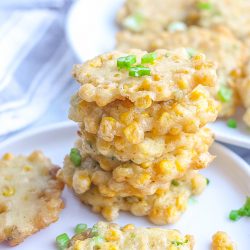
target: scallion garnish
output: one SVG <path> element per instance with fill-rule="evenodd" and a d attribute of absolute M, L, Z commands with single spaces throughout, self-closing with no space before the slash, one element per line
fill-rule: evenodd
<path fill-rule="evenodd" d="M 179 186 L 179 182 L 176 180 L 174 180 L 170 183 L 174 186 Z"/>
<path fill-rule="evenodd" d="M 209 185 L 210 183 L 210 181 L 207 177 L 206 179 L 206 184 Z"/>
<path fill-rule="evenodd" d="M 87 224 L 80 224 L 76 225 L 76 226 L 74 230 L 76 234 L 78 234 L 86 231 L 88 228 Z"/>
<path fill-rule="evenodd" d="M 150 76 L 151 74 L 150 68 L 139 65 L 132 67 L 129 69 L 129 76 L 136 77 L 146 76 Z"/>
<path fill-rule="evenodd" d="M 230 129 L 231 128 L 237 128 L 237 121 L 234 119 L 230 118 L 229 120 L 228 118 L 227 125 Z"/>
<path fill-rule="evenodd" d="M 81 164 L 81 159 L 82 161 L 81 157 L 80 152 L 78 149 L 74 148 L 72 148 L 70 152 L 70 159 L 73 164 L 77 167 L 79 167 Z"/>
<path fill-rule="evenodd" d="M 56 237 L 56 241 L 57 247 L 61 250 L 63 250 L 67 248 L 69 243 L 69 239 L 70 240 L 68 235 L 66 233 L 62 233 L 64 234 L 61 234 Z"/>
<path fill-rule="evenodd" d="M 176 246 L 181 246 L 189 242 L 188 241 L 188 240 L 183 241 L 185 242 L 179 241 L 173 241 L 170 243 Z"/>
<path fill-rule="evenodd" d="M 197 3 L 197 8 L 201 10 L 211 10 L 213 5 L 211 3 L 207 2 L 201 2 L 203 1 Z"/>
<path fill-rule="evenodd" d="M 245 217 L 250 217 L 250 197 L 247 197 L 244 206 L 237 210 L 232 210 L 229 215 L 229 219 L 233 221 L 237 221 L 238 220 L 242 217 L 247 216 Z"/>
<path fill-rule="evenodd" d="M 181 22 L 173 22 L 172 24 L 171 22 L 168 26 L 168 30 L 169 32 L 184 31 L 187 29 L 187 25 L 185 23 Z"/>
<path fill-rule="evenodd" d="M 141 59 L 141 63 L 144 64 L 148 63 L 152 64 L 155 60 L 157 56 L 155 52 L 150 52 L 152 53 L 148 53 L 144 55 Z"/>
<path fill-rule="evenodd" d="M 129 69 L 132 65 L 136 63 L 136 56 L 134 55 L 128 55 L 130 56 L 121 57 L 117 59 L 117 66 L 119 69 L 126 68 L 124 69 Z"/>
<path fill-rule="evenodd" d="M 225 86 L 221 86 L 218 92 L 218 99 L 222 102 L 226 102 L 230 101 L 230 100 L 232 97 L 232 90 L 229 88 Z"/>
<path fill-rule="evenodd" d="M 133 31 L 137 32 L 141 30 L 144 19 L 142 15 L 138 13 L 137 14 L 131 15 L 125 18 L 123 22 L 123 26 Z"/>

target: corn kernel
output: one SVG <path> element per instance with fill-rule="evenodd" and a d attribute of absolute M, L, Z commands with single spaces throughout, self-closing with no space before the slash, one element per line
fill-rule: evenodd
<path fill-rule="evenodd" d="M 171 118 L 168 112 L 163 112 L 160 117 L 159 121 L 162 127 L 165 123 L 166 125 L 170 119 L 171 121 Z"/>
<path fill-rule="evenodd" d="M 145 174 L 141 174 L 138 180 L 137 180 L 139 184 L 145 184 L 145 182 L 149 181 L 151 177 L 150 174 L 144 173 Z"/>
<path fill-rule="evenodd" d="M 125 225 L 122 229 L 123 232 L 131 231 L 135 229 L 134 225 L 132 224 L 129 224 Z"/>
<path fill-rule="evenodd" d="M 109 247 L 108 245 L 108 250 L 118 250 L 119 248 L 118 247 L 114 245 L 110 245 Z"/>
<path fill-rule="evenodd" d="M 137 98 L 136 103 L 135 101 L 135 106 L 139 108 L 145 109 L 151 106 L 152 102 L 151 98 L 148 96 L 143 97 Z"/>
<path fill-rule="evenodd" d="M 194 79 L 197 85 L 200 84 L 202 84 L 204 86 L 214 86 L 214 79 L 209 75 L 204 74 L 206 73 L 198 73 L 194 75 Z"/>
<path fill-rule="evenodd" d="M 99 189 L 101 194 L 105 196 L 106 197 L 114 197 L 116 194 L 117 193 L 106 186 L 105 185 L 101 185 Z"/>
<path fill-rule="evenodd" d="M 178 246 L 172 245 L 169 247 L 169 250 L 178 250 L 180 248 Z"/>
<path fill-rule="evenodd" d="M 119 118 L 120 118 L 120 121 L 125 124 L 127 125 L 131 123 L 132 122 L 134 117 L 133 118 L 133 113 L 131 112 L 124 112 L 126 113 L 122 113 Z"/>
<path fill-rule="evenodd" d="M 103 66 L 102 65 L 102 63 L 101 58 L 97 58 L 97 59 L 92 60 L 89 65 L 92 67 L 96 67 L 95 68 Z"/>
<path fill-rule="evenodd" d="M 161 174 L 165 175 L 167 174 L 171 174 L 173 170 L 173 163 L 167 160 L 161 160 L 161 161 L 155 164 L 154 169 L 155 170 L 157 174 Z"/>
<path fill-rule="evenodd" d="M 165 190 L 164 189 L 160 189 L 160 188 L 156 190 L 156 194 L 159 196 L 163 196 L 165 194 Z"/>
<path fill-rule="evenodd" d="M 177 82 L 179 88 L 182 89 L 182 90 L 187 88 L 188 86 L 188 82 L 182 79 L 179 79 Z"/>
<path fill-rule="evenodd" d="M 101 121 L 99 129 L 99 133 L 102 138 L 107 141 L 112 141 L 114 136 L 115 131 L 117 126 L 116 127 L 117 122 L 114 118 L 110 117 L 103 117 Z"/>
<path fill-rule="evenodd" d="M 103 217 L 109 221 L 111 221 L 115 219 L 118 215 L 118 210 L 117 210 L 112 207 L 113 208 L 109 207 L 105 207 L 102 209 L 102 213 Z"/>
<path fill-rule="evenodd" d="M 13 154 L 9 153 L 7 153 L 3 155 L 2 159 L 5 160 L 10 160 L 14 157 Z"/>
<path fill-rule="evenodd" d="M 165 214 L 167 218 L 171 218 L 175 217 L 176 213 L 177 212 L 175 207 L 174 206 L 170 206 L 165 209 Z"/>
<path fill-rule="evenodd" d="M 240 69 L 235 69 L 230 72 L 230 76 L 234 78 L 240 78 L 242 75 L 242 73 Z"/>
<path fill-rule="evenodd" d="M 81 86 L 78 92 L 79 95 L 81 99 L 86 100 L 84 101 L 91 102 L 95 100 L 93 99 L 96 93 L 96 87 L 91 84 L 85 84 Z"/>
<path fill-rule="evenodd" d="M 143 140 L 144 136 L 144 132 L 139 126 L 137 122 L 133 122 L 128 126 L 123 130 L 123 131 L 126 137 L 126 138 L 129 142 L 133 144 L 137 144 L 141 142 Z"/>
<path fill-rule="evenodd" d="M 202 60 L 203 61 L 204 60 L 204 56 L 201 54 L 197 54 L 193 56 L 192 59 L 194 61 L 198 61 Z"/>
<path fill-rule="evenodd" d="M 181 131 L 181 127 L 172 127 L 171 129 L 170 127 L 169 133 L 172 135 L 176 135 L 180 133 Z"/>
<path fill-rule="evenodd" d="M 112 229 L 111 229 L 106 233 L 105 238 L 107 241 L 116 241 L 120 239 L 120 235 L 119 234 L 116 230 Z"/>
<path fill-rule="evenodd" d="M 139 91 L 149 91 L 151 87 L 151 84 L 149 80 L 148 79 L 144 79 L 138 90 Z"/>
<path fill-rule="evenodd" d="M 2 195 L 6 197 L 9 197 L 14 195 L 15 193 L 15 188 L 10 186 L 7 186 L 3 188 Z"/>
<path fill-rule="evenodd" d="M 190 100 L 195 101 L 199 100 L 203 95 L 204 97 L 204 94 L 199 90 L 196 89 L 192 91 L 189 96 Z"/>
<path fill-rule="evenodd" d="M 145 169 L 149 168 L 152 164 L 151 162 L 145 162 L 141 164 L 141 167 Z"/>
<path fill-rule="evenodd" d="M 186 209 L 187 205 L 187 203 L 185 197 L 183 195 L 179 195 L 176 199 L 176 205 L 177 209 L 181 210 L 179 211 L 184 211 Z"/>
<path fill-rule="evenodd" d="M 91 181 L 89 177 L 86 173 L 81 171 L 78 171 L 74 173 L 73 180 L 73 187 L 74 191 L 78 194 L 81 194 L 87 191 L 89 188 L 91 184 Z"/>
<path fill-rule="evenodd" d="M 28 165 L 25 165 L 23 168 L 24 171 L 27 172 L 31 171 L 32 167 Z"/>
<path fill-rule="evenodd" d="M 154 74 L 153 76 L 153 80 L 158 81 L 161 79 L 160 75 L 158 74 Z"/>
<path fill-rule="evenodd" d="M 181 173 L 183 173 L 186 169 L 186 167 L 184 163 L 183 165 L 180 161 L 176 160 L 175 162 L 177 171 Z"/>
<path fill-rule="evenodd" d="M 84 242 L 79 240 L 76 240 L 75 244 L 74 242 L 73 250 L 82 250 L 84 246 Z"/>

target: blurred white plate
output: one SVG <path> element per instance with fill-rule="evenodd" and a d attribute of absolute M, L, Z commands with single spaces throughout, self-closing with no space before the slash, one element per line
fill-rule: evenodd
<path fill-rule="evenodd" d="M 196 241 L 196 249 L 209 250 L 209 246 L 212 234 L 219 230 L 223 230 L 229 233 L 238 244 L 238 250 L 249 250 L 250 243 L 249 218 L 244 218 L 236 222 L 231 222 L 228 218 L 229 210 L 241 207 L 245 201 L 246 195 L 250 196 L 250 168 L 242 159 L 224 147 L 218 144 L 214 144 L 212 148 L 212 153 L 218 157 L 216 159 L 207 170 L 202 171 L 205 176 L 209 178 L 210 184 L 201 196 L 196 198 L 197 202 L 189 205 L 187 212 L 183 214 L 179 222 L 170 226 L 165 226 L 165 228 L 175 228 L 184 233 L 189 233 L 195 235 Z M 1 144 L 0 149 L 0 156 L 7 152 L 12 152 L 15 154 L 28 154 L 35 149 L 39 149 L 52 159 L 54 163 L 62 166 L 64 156 L 69 152 L 76 138 L 76 126 L 71 123 L 62 123 L 23 134 Z M 86 223 L 90 226 L 103 218 L 98 215 L 93 213 L 88 206 L 82 205 L 66 188 L 63 194 L 66 206 L 57 222 L 26 239 L 21 245 L 12 248 L 0 243 L 0 250 L 5 250 L 9 249 L 18 250 L 55 250 L 55 237 L 59 234 L 65 232 L 72 236 L 74 226 L 79 223 Z M 133 223 L 139 226 L 154 226 L 145 219 L 141 217 L 136 217 L 122 211 L 117 222 L 121 225 Z"/>
<path fill-rule="evenodd" d="M 69 12 L 66 25 L 67 37 L 76 55 L 81 62 L 96 56 L 107 51 L 114 49 L 115 45 L 115 36 L 118 28 L 115 22 L 115 17 L 118 10 L 121 6 L 124 0 L 80 0 L 73 5 Z M 226 120 L 219 120 L 213 124 L 211 126 L 215 134 L 217 140 L 220 141 L 238 146 L 244 147 L 250 149 L 250 130 L 245 125 L 242 120 L 243 111 L 239 111 L 236 117 L 238 124 L 238 128 L 234 129 L 228 128 L 226 124 Z"/>

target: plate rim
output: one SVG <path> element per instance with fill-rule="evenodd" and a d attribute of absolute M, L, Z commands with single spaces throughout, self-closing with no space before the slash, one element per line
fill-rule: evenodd
<path fill-rule="evenodd" d="M 54 123 L 52 124 L 43 126 L 36 128 L 30 129 L 32 130 L 22 132 L 6 140 L 0 144 L 0 151 L 4 150 L 4 148 L 9 146 L 12 144 L 25 139 L 26 138 L 30 137 L 35 136 L 38 134 L 40 134 L 48 132 L 53 132 L 53 130 L 64 129 L 71 129 L 76 128 L 77 130 L 77 124 L 72 122 L 73 121 L 65 121 L 63 122 Z M 215 141 L 212 145 L 215 151 L 219 151 L 220 153 L 221 154 L 226 155 L 230 157 L 235 161 L 239 163 L 239 166 L 244 173 L 245 174 L 250 178 L 250 165 L 242 158 L 234 152 L 223 145 Z"/>

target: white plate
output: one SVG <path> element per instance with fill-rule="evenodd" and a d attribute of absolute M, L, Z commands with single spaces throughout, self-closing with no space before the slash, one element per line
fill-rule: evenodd
<path fill-rule="evenodd" d="M 118 10 L 121 6 L 124 0 L 82 0 L 76 2 L 72 7 L 69 12 L 66 25 L 67 37 L 75 53 L 82 62 L 107 51 L 114 49 L 115 45 L 115 35 L 118 29 L 115 20 L 115 16 Z M 226 124 L 226 120 L 219 120 L 214 123 L 211 126 L 215 134 L 217 140 L 220 141 L 238 146 L 244 147 L 250 149 L 250 131 L 242 121 L 242 117 L 243 111 L 239 111 L 236 116 L 238 123 L 238 128 L 234 129 L 228 128 Z"/>
<path fill-rule="evenodd" d="M 210 184 L 201 196 L 197 197 L 197 203 L 190 205 L 187 211 L 182 217 L 179 222 L 171 226 L 166 226 L 166 228 L 176 228 L 180 230 L 184 233 L 189 233 L 195 235 L 197 243 L 195 249 L 204 250 L 208 250 L 210 241 L 212 234 L 218 230 L 226 230 L 238 244 L 240 250 L 249 250 L 250 243 L 249 218 L 244 218 L 236 222 L 231 222 L 228 218 L 228 214 L 231 209 L 239 208 L 245 202 L 245 197 L 250 195 L 250 169 L 246 163 L 236 155 L 224 147 L 218 144 L 214 144 L 212 151 L 217 157 L 208 169 L 202 171 L 204 175 L 210 179 Z M 62 165 L 64 155 L 68 153 L 76 138 L 76 126 L 71 123 L 62 123 L 21 135 L 4 143 L 0 147 L 0 155 L 6 152 L 12 152 L 16 154 L 27 154 L 36 149 L 42 150 L 57 164 Z M 14 249 L 19 250 L 55 250 L 54 240 L 57 235 L 66 231 L 69 235 L 73 235 L 73 227 L 79 223 L 85 223 L 92 225 L 103 218 L 96 214 L 92 213 L 88 206 L 82 205 L 66 188 L 63 194 L 66 206 L 61 215 L 59 221 L 28 238 L 19 246 L 12 248 L 0 244 L 0 250 Z M 133 216 L 126 213 L 121 213 L 117 222 L 121 225 L 129 223 L 145 226 L 154 226 L 145 219 Z"/>

